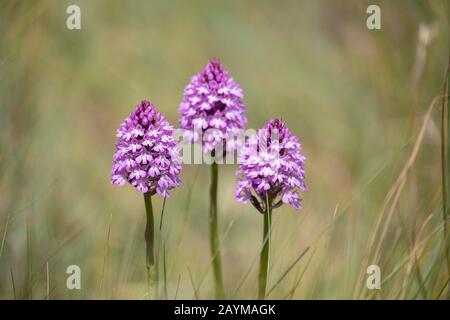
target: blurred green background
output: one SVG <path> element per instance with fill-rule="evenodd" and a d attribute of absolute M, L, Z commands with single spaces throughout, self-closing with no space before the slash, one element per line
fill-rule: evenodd
<path fill-rule="evenodd" d="M 435 108 L 420 140 L 419 132 L 432 99 L 442 93 L 449 56 L 449 1 L 86 1 L 46 1 L 0 1 L 0 298 L 65 299 L 146 298 L 146 276 L 143 232 L 145 220 L 143 196 L 131 187 L 118 188 L 110 184 L 111 157 L 114 150 L 115 129 L 141 99 L 150 99 L 173 125 L 177 125 L 177 110 L 185 84 L 213 57 L 219 58 L 244 91 L 249 128 L 259 128 L 271 117 L 283 117 L 291 131 L 300 138 L 307 161 L 307 184 L 310 191 L 303 196 L 304 211 L 297 212 L 286 206 L 275 211 L 269 283 L 270 298 L 319 299 L 351 298 L 414 299 L 448 298 L 448 272 L 445 254 L 448 239 L 443 238 L 442 182 L 448 178 L 441 171 L 441 98 Z M 166 256 L 166 281 L 161 281 L 161 298 L 176 298 L 214 298 L 208 242 L 208 166 L 185 164 L 181 176 L 183 186 L 174 190 L 167 202 L 162 235 Z M 219 208 L 223 266 L 227 298 L 256 298 L 258 260 L 263 218 L 253 207 L 236 203 L 233 196 L 235 164 L 220 167 Z M 365 290 L 366 266 L 372 264 L 381 266 L 382 290 Z M 74 263 L 82 269 L 82 290 L 66 289 L 66 268 Z M 380 5 L 382 30 L 366 29 L 366 9 L 371 3 Z M 66 29 L 66 7 L 74 3 L 81 7 L 81 30 Z M 417 142 L 420 148 L 399 189 L 395 182 Z M 159 198 L 153 202 L 158 216 L 163 201 Z M 388 191 L 395 191 L 383 210 Z M 307 247 L 309 251 L 295 264 L 296 259 Z"/>

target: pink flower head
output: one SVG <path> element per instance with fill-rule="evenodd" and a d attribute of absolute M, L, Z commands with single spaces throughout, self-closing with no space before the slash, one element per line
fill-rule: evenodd
<path fill-rule="evenodd" d="M 202 71 L 192 77 L 191 82 L 185 87 L 183 99 L 179 107 L 179 111 L 180 116 L 179 123 L 181 128 L 186 130 L 185 137 L 188 141 L 195 142 L 202 139 L 202 149 L 204 153 L 209 153 L 213 151 L 217 145 L 224 144 L 225 140 L 238 134 L 244 127 L 247 121 L 244 114 L 245 106 L 242 101 L 243 93 L 239 85 L 229 76 L 227 71 L 218 60 L 210 60 Z M 225 151 L 234 151 L 236 148 L 236 143 L 227 143 Z"/>
<path fill-rule="evenodd" d="M 305 158 L 301 152 L 301 147 L 297 137 L 292 135 L 282 120 L 275 119 L 269 121 L 263 128 L 258 130 L 256 135 L 249 138 L 245 145 L 244 151 L 240 160 L 240 165 L 236 173 L 238 177 L 235 192 L 235 196 L 238 201 L 245 203 L 249 201 L 261 212 L 264 213 L 268 202 L 272 208 L 276 208 L 282 205 L 283 203 L 291 205 L 294 209 L 302 209 L 300 201 L 299 192 L 306 192 L 304 164 Z"/>
<path fill-rule="evenodd" d="M 137 105 L 135 110 L 124 121 L 117 130 L 116 151 L 113 156 L 111 176 L 111 182 L 116 185 L 123 186 L 127 181 L 139 191 L 143 193 L 150 192 L 152 195 L 157 193 L 165 197 L 169 197 L 169 191 L 182 183 L 178 177 L 181 170 L 181 159 L 176 141 L 172 137 L 173 128 L 156 109 L 149 101 L 143 100 Z"/>

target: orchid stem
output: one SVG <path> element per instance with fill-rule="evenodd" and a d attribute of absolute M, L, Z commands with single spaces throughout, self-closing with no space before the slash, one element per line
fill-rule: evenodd
<path fill-rule="evenodd" d="M 268 268 L 269 263 L 270 245 L 271 219 L 272 209 L 267 194 L 266 205 L 266 210 L 264 216 L 263 246 L 260 256 L 259 284 L 258 299 L 263 300 L 265 299 L 267 286 Z"/>
<path fill-rule="evenodd" d="M 144 198 L 146 211 L 146 225 L 144 237 L 146 242 L 146 264 L 147 272 L 148 290 L 148 294 L 150 298 L 151 287 L 152 285 L 152 275 L 155 271 L 154 244 L 154 223 L 153 210 L 151 198 L 151 194 L 147 192 L 144 194 Z"/>
<path fill-rule="evenodd" d="M 210 223 L 210 245 L 215 285 L 215 291 L 217 299 L 222 299 L 225 297 L 222 274 L 221 265 L 220 244 L 218 236 L 218 228 L 217 205 L 218 174 L 218 168 L 217 163 L 214 162 L 211 166 L 211 175 L 210 198 L 210 215 L 209 219 Z"/>

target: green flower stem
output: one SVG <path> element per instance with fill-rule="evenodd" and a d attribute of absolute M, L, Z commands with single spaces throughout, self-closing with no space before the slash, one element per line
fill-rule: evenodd
<path fill-rule="evenodd" d="M 215 285 L 215 291 L 217 299 L 222 299 L 225 297 L 224 290 L 222 275 L 221 265 L 220 244 L 218 236 L 217 202 L 218 176 L 218 165 L 214 162 L 211 166 L 211 175 L 210 198 L 210 214 L 209 218 L 210 226 L 210 245 Z"/>
<path fill-rule="evenodd" d="M 151 290 L 152 278 L 152 274 L 155 268 L 154 247 L 154 223 L 153 210 L 151 198 L 151 193 L 145 193 L 144 197 L 146 212 L 146 221 L 147 219 L 144 237 L 146 242 L 146 265 L 147 271 L 148 289 L 150 294 Z"/>
<path fill-rule="evenodd" d="M 266 204 L 266 211 L 264 215 L 264 221 L 263 242 L 263 246 L 262 250 L 260 254 L 260 261 L 259 280 L 259 284 L 258 299 L 262 300 L 265 299 L 267 283 L 268 269 L 269 262 L 270 244 L 271 220 L 272 210 L 269 199 L 267 199 Z"/>

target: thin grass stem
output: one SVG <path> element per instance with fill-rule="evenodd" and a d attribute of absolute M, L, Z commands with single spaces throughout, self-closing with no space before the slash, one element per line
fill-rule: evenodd
<path fill-rule="evenodd" d="M 12 286 L 13 292 L 14 300 L 17 300 L 16 289 L 14 277 L 13 271 L 11 267 L 10 268 L 10 273 Z"/>

